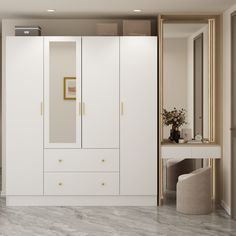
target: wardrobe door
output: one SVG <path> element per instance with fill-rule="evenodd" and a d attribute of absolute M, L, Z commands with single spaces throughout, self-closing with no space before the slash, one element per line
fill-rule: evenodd
<path fill-rule="evenodd" d="M 45 74 L 44 78 L 45 116 L 45 148 L 81 148 L 81 70 L 81 37 L 45 37 L 44 43 L 45 51 Z"/>
<path fill-rule="evenodd" d="M 43 91 L 43 37 L 7 37 L 6 42 L 6 195 L 43 195 L 43 118 L 42 113 Z"/>
<path fill-rule="evenodd" d="M 82 121 L 82 148 L 119 148 L 119 37 L 82 37 L 82 100 L 83 104 L 82 108 L 83 112 Z"/>
<path fill-rule="evenodd" d="M 157 37 L 121 37 L 120 42 L 120 77 L 121 81 L 120 85 L 121 97 L 120 141 L 120 195 L 157 195 Z"/>

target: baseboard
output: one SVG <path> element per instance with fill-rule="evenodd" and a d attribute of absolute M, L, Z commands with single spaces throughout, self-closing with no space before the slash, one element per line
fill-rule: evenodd
<path fill-rule="evenodd" d="M 224 202 L 226 201 L 221 200 L 221 204 L 222 208 L 226 211 L 228 215 L 231 215 L 231 210 L 229 206 Z"/>
<path fill-rule="evenodd" d="M 9 206 L 157 206 L 157 196 L 6 196 L 6 205 Z"/>

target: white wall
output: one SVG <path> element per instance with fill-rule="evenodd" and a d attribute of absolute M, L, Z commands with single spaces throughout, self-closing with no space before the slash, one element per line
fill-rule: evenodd
<path fill-rule="evenodd" d="M 231 210 L 231 135 L 230 131 L 231 123 L 231 15 L 236 9 L 236 5 L 235 5 L 224 12 L 223 17 L 223 115 L 224 113 L 223 120 L 223 179 L 222 188 L 223 186 L 222 195 L 222 205 L 227 209 L 230 214 Z"/>
<path fill-rule="evenodd" d="M 187 109 L 187 38 L 164 38 L 163 45 L 164 45 L 163 56 L 164 61 L 163 62 L 163 73 L 164 77 L 163 84 L 163 107 L 168 110 L 175 108 L 180 109 L 182 108 Z M 171 127 L 164 126 L 163 134 L 164 139 L 169 137 Z"/>

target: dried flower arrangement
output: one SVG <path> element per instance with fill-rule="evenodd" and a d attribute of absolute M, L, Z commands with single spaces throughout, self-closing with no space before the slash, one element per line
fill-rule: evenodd
<path fill-rule="evenodd" d="M 162 118 L 163 116 L 163 124 L 167 126 L 172 125 L 172 129 L 177 129 L 181 126 L 185 124 L 187 124 L 186 119 L 186 110 L 182 108 L 183 109 L 177 110 L 176 108 L 172 109 L 174 110 L 168 111 L 165 109 L 163 109 Z"/>

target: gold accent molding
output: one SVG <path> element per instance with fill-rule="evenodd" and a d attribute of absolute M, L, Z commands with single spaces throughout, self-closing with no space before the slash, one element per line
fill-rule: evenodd
<path fill-rule="evenodd" d="M 158 164 L 159 170 L 159 205 L 162 205 L 163 197 L 163 161 L 161 157 L 161 143 L 163 139 L 163 127 L 162 123 L 163 103 L 163 20 L 161 15 L 159 15 L 158 18 L 158 34 L 159 42 L 158 46 L 159 56 L 159 100 L 159 142 L 159 166 Z"/>
<path fill-rule="evenodd" d="M 209 104 L 209 123 L 208 128 L 209 126 L 209 141 L 211 142 L 215 142 L 215 19 L 208 19 L 208 23 L 209 41 L 208 62 L 209 63 L 208 67 L 209 69 L 208 73 L 209 91 L 209 100 L 208 98 Z M 215 160 L 210 160 L 210 164 L 209 165 L 212 169 L 212 199 L 215 200 L 216 192 L 216 175 Z"/>

